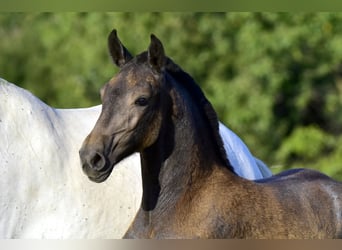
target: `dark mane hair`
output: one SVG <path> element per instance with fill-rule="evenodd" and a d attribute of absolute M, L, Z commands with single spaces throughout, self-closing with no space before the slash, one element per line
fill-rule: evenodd
<path fill-rule="evenodd" d="M 182 68 L 175 63 L 169 58 L 167 58 L 166 66 L 165 68 L 170 75 L 176 80 L 181 83 L 186 89 L 194 98 L 197 102 L 198 106 L 202 108 L 201 109 L 204 115 L 209 123 L 211 128 L 211 132 L 216 140 L 217 150 L 219 150 L 222 162 L 231 172 L 235 173 L 232 166 L 228 160 L 227 156 L 221 136 L 219 132 L 219 124 L 217 115 L 213 107 L 210 102 L 209 102 L 200 88 L 193 78 L 187 73 L 181 69 Z"/>

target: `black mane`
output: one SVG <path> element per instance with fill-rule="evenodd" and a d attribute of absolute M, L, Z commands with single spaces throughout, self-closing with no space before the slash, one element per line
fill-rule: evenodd
<path fill-rule="evenodd" d="M 216 140 L 217 150 L 219 150 L 222 162 L 231 172 L 235 173 L 233 168 L 228 159 L 221 136 L 219 132 L 219 123 L 217 115 L 213 107 L 204 94 L 198 85 L 195 81 L 189 74 L 184 71 L 175 63 L 169 58 L 167 58 L 167 62 L 165 68 L 170 75 L 176 80 L 181 83 L 186 89 L 194 98 L 197 102 L 199 108 L 200 106 L 204 115 L 209 123 L 211 128 L 211 132 Z"/>

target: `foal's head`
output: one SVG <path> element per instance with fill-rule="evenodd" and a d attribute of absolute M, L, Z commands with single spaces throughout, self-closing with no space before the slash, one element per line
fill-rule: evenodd
<path fill-rule="evenodd" d="M 168 99 L 163 92 L 162 86 L 164 82 L 163 72 L 166 60 L 163 47 L 160 41 L 153 35 L 151 35 L 151 43 L 147 51 L 133 58 L 117 37 L 115 29 L 109 34 L 108 43 L 110 54 L 114 62 L 120 69 L 119 73 L 115 76 L 101 89 L 102 111 L 100 116 L 94 128 L 85 140 L 81 149 L 80 154 L 83 170 L 93 182 L 101 182 L 107 179 L 116 163 L 129 155 L 153 144 L 157 139 L 161 125 L 163 110 L 167 105 L 161 105 L 166 103 Z"/>

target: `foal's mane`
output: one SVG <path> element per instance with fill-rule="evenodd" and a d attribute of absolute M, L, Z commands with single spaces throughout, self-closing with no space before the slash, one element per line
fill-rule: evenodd
<path fill-rule="evenodd" d="M 169 58 L 167 58 L 165 69 L 176 81 L 181 83 L 192 97 L 208 122 L 211 128 L 210 132 L 215 140 L 217 148 L 216 148 L 220 153 L 220 157 L 222 162 L 231 172 L 235 173 L 232 166 L 228 160 L 227 156 L 221 136 L 219 132 L 219 124 L 217 115 L 213 107 L 204 94 L 198 85 L 195 81 L 189 74 L 182 70 L 182 68 L 175 63 Z"/>

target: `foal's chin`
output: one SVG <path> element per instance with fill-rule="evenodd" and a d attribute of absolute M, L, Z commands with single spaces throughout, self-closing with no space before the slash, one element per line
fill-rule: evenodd
<path fill-rule="evenodd" d="M 90 181 L 97 183 L 99 183 L 103 182 L 107 180 L 111 174 L 114 168 L 115 164 L 111 164 L 108 162 L 107 162 L 105 167 L 104 168 L 100 170 L 96 170 L 93 168 L 84 168 L 84 172 Z"/>
<path fill-rule="evenodd" d="M 111 168 L 104 172 L 99 172 L 95 175 L 88 175 L 89 180 L 90 180 L 96 183 L 101 183 L 107 180 L 111 174 L 112 172 L 114 167 L 111 167 Z"/>

